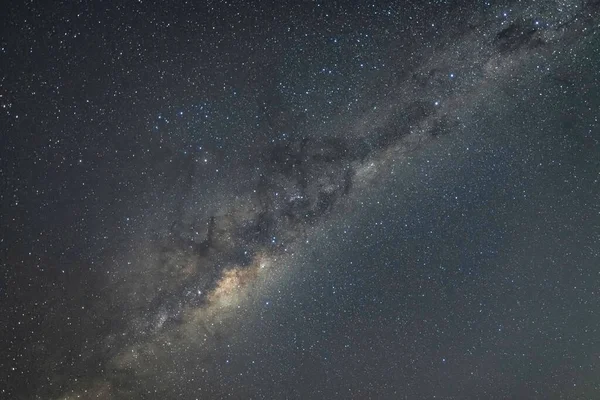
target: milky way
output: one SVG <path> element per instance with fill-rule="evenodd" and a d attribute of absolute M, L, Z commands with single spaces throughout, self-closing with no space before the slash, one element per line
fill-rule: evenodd
<path fill-rule="evenodd" d="M 111 166 L 118 165 L 119 187 L 114 183 L 95 183 L 97 229 L 88 217 L 89 241 L 99 255 L 94 259 L 94 298 L 81 307 L 86 316 L 79 319 L 80 336 L 89 338 L 53 354 L 43 347 L 44 377 L 30 392 L 16 388 L 10 395 L 46 398 L 305 398 L 397 398 L 387 385 L 361 393 L 284 391 L 276 384 L 252 380 L 258 389 L 226 372 L 233 352 L 250 359 L 262 333 L 256 325 L 273 305 L 273 292 L 287 296 L 288 301 L 305 301 L 291 289 L 308 277 L 318 247 L 326 247 L 319 274 L 325 274 L 340 256 L 333 251 L 341 244 L 329 238 L 331 229 L 349 229 L 367 217 L 361 207 L 376 207 L 378 196 L 399 180 L 403 197 L 431 175 L 442 176 L 461 163 L 451 149 L 461 143 L 473 143 L 497 127 L 479 124 L 480 115 L 505 115 L 504 99 L 513 95 L 515 103 L 552 84 L 564 93 L 577 83 L 579 71 L 568 54 L 598 44 L 598 1 L 578 3 L 550 2 L 409 7 L 387 4 L 342 11 L 314 5 L 304 10 L 272 10 L 274 18 L 240 7 L 239 15 L 261 21 L 249 29 L 256 35 L 241 39 L 236 55 L 235 34 L 246 35 L 244 23 L 227 30 L 227 18 L 218 12 L 213 23 L 225 31 L 211 35 L 209 17 L 166 14 L 135 33 L 120 32 L 127 45 L 146 46 L 149 38 L 172 43 L 148 52 L 150 60 L 168 60 L 160 72 L 173 85 L 153 84 L 135 55 L 121 63 L 136 80 L 119 71 L 116 97 L 128 95 L 129 107 L 96 110 L 100 122 L 90 121 L 90 129 L 100 129 L 104 120 L 126 135 L 115 137 L 113 154 L 96 149 L 97 170 L 110 177 Z M 419 226 L 406 223 L 381 238 L 419 236 Z M 281 306 L 281 330 L 287 318 L 300 318 L 305 312 Z M 20 97 L 7 89 L 1 100 L 15 110 Z M 321 349 L 319 365 L 327 365 L 337 344 Z M 400 200 L 394 215 L 418 215 Z M 377 257 L 356 262 L 368 265 L 384 265 L 383 250 Z M 351 247 L 366 246 L 372 238 L 365 231 Z M 175 43 L 163 38 L 172 24 L 178 29 Z M 205 46 L 190 45 L 184 38 L 188 38 L 207 37 Z M 433 168 L 421 178 L 411 175 L 412 168 Z M 66 25 L 94 37 L 86 28 L 70 22 Z M 113 57 L 130 57 L 115 46 Z M 62 352 L 80 355 L 67 363 Z M 441 241 L 457 237 L 450 228 Z M 456 266 L 461 275 L 468 264 L 465 260 Z M 372 297 L 358 293 L 354 298 L 366 302 Z M 131 19 L 147 11 L 132 8 Z M 413 288 L 423 286 L 417 279 L 406 284 Z M 192 83 L 196 76 L 206 76 L 206 82 Z M 362 326 L 365 317 L 356 317 L 356 326 Z M 472 393 L 447 398 L 474 398 Z M 61 306 L 47 305 L 54 315 Z M 78 308 L 78 295 L 73 295 L 73 308 Z M 377 369 L 384 355 L 370 365 Z M 84 51 L 76 62 L 85 63 Z M 292 362 L 284 368 L 301 368 Z M 271 373 L 278 367 L 262 367 Z"/>

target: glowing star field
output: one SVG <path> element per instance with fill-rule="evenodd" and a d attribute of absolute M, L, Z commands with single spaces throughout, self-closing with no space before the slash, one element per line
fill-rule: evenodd
<path fill-rule="evenodd" d="M 594 399 L 600 391 L 598 363 L 600 352 L 600 147 L 600 3 L 596 1 L 523 1 L 498 2 L 185 2 L 180 4 L 139 2 L 129 4 L 28 2 L 6 6 L 0 43 L 0 118 L 3 129 L 0 300 L 2 310 L 0 399 Z"/>

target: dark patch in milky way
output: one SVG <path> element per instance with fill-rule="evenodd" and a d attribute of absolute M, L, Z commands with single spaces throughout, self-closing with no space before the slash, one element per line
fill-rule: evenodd
<path fill-rule="evenodd" d="M 152 333 L 156 326 L 166 326 L 176 321 L 184 304 L 199 305 L 206 301 L 206 295 L 214 288 L 224 269 L 232 265 L 242 268 L 251 264 L 257 253 L 277 254 L 296 240 L 306 228 L 324 220 L 340 200 L 351 193 L 355 174 L 355 163 L 359 163 L 394 144 L 423 120 L 433 115 L 435 108 L 426 102 L 416 101 L 393 113 L 386 124 L 375 128 L 366 137 L 351 139 L 336 137 L 310 137 L 291 134 L 284 140 L 272 146 L 259 160 L 262 167 L 247 211 L 240 214 L 234 210 L 225 208 L 209 218 L 199 216 L 203 210 L 198 210 L 198 217 L 184 218 L 185 199 L 193 195 L 195 171 L 191 155 L 181 163 L 181 176 L 177 178 L 181 185 L 182 200 L 176 205 L 174 219 L 167 234 L 156 238 L 158 273 L 163 276 L 164 285 L 145 308 L 149 319 L 136 323 L 136 332 Z M 269 127 L 284 124 L 292 133 L 302 130 L 288 125 L 289 117 L 281 120 L 271 121 Z M 190 266 L 190 274 L 180 274 L 185 265 Z M 282 117 L 292 113 L 280 109 L 276 113 Z M 267 115 L 274 114 L 265 109 Z M 156 323 L 162 318 L 167 320 Z"/>
<path fill-rule="evenodd" d="M 265 167 L 257 183 L 255 200 L 249 212 L 240 216 L 235 216 L 235 210 L 224 210 L 223 215 L 213 215 L 208 220 L 199 218 L 192 223 L 185 223 L 181 218 L 181 211 L 174 214 L 181 219 L 173 222 L 166 237 L 159 238 L 158 269 L 165 277 L 165 283 L 171 280 L 169 271 L 177 271 L 182 265 L 192 263 L 193 275 L 180 280 L 175 286 L 167 287 L 145 307 L 149 310 L 156 310 L 155 314 L 166 315 L 170 321 L 183 304 L 203 304 L 206 296 L 215 285 L 225 267 L 232 265 L 243 267 L 249 265 L 258 252 L 277 253 L 295 240 L 305 227 L 325 218 L 341 197 L 348 195 L 351 191 L 354 171 L 350 163 L 360 157 L 357 152 L 352 152 L 347 141 L 338 138 L 316 139 L 303 138 L 274 146 L 265 156 Z M 144 326 L 156 325 L 157 316 L 152 314 Z M 183 179 L 189 186 L 193 184 L 192 179 Z M 188 171 L 188 177 L 193 175 Z"/>
<path fill-rule="evenodd" d="M 497 33 L 495 40 L 495 44 L 501 53 L 506 53 L 518 50 L 526 46 L 529 48 L 534 48 L 544 44 L 543 40 L 539 37 L 539 30 L 536 26 L 535 21 L 531 20 L 521 20 L 511 23 L 509 26 Z"/>

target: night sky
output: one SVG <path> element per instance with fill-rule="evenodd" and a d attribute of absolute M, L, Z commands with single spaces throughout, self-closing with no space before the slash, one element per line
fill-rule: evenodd
<path fill-rule="evenodd" d="M 158 2 L 142 0 L 122 2 L 78 1 L 14 1 L 0 12 L 0 176 L 0 399 L 599 399 L 600 392 L 600 2 L 596 0 L 374 2 L 316 1 L 276 2 L 222 1 Z"/>

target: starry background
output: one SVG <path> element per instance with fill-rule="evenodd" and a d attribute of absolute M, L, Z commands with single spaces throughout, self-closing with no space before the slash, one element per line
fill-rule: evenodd
<path fill-rule="evenodd" d="M 1 397 L 9 399 L 321 398 L 452 399 L 594 399 L 600 392 L 600 159 L 599 138 L 600 92 L 600 2 L 582 1 L 448 2 L 178 2 L 17 2 L 4 8 L 0 40 L 1 212 L 0 343 Z"/>

